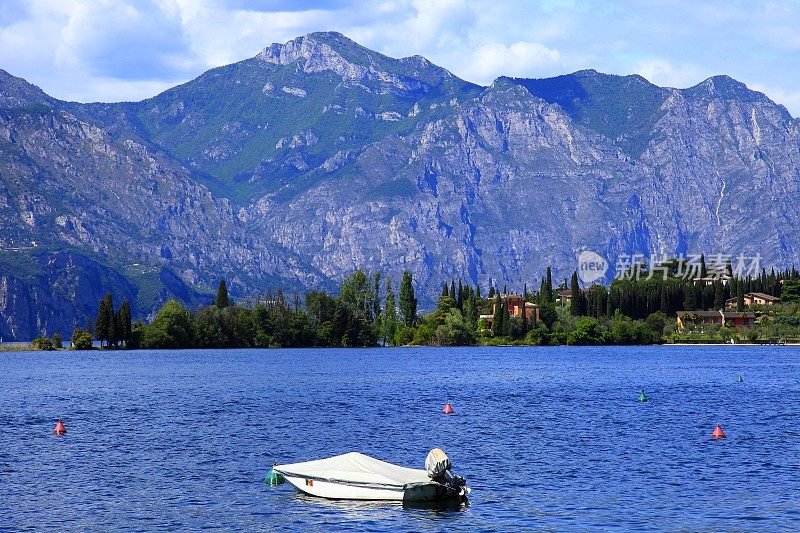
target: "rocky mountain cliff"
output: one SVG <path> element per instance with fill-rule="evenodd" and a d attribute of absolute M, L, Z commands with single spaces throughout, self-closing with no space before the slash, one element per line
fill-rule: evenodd
<path fill-rule="evenodd" d="M 138 316 L 147 316 L 166 299 L 174 296 L 196 306 L 222 276 L 230 280 L 233 294 L 246 295 L 281 286 L 286 289 L 331 288 L 341 276 L 360 266 L 394 275 L 411 269 L 422 294 L 432 300 L 444 278 L 459 277 L 481 285 L 535 283 L 548 263 L 563 277 L 575 268 L 575 253 L 587 247 L 613 260 L 622 253 L 760 253 L 765 266 L 798 263 L 797 204 L 800 188 L 800 124 L 781 106 L 729 77 L 717 76 L 689 89 L 660 88 L 637 76 L 610 76 L 590 70 L 543 80 L 500 78 L 487 88 L 468 83 L 418 56 L 396 60 L 369 50 L 336 33 L 318 33 L 268 47 L 251 59 L 208 71 L 195 80 L 138 103 L 80 104 L 57 101 L 24 81 L 0 70 L 0 337 L 25 338 L 86 323 L 103 291 L 133 300 Z"/>

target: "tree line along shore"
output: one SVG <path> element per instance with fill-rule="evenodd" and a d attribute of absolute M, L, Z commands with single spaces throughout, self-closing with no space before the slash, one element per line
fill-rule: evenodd
<path fill-rule="evenodd" d="M 342 281 L 338 295 L 317 291 L 288 296 L 279 290 L 239 304 L 230 299 L 225 281 L 220 281 L 214 303 L 191 311 L 174 299 L 165 303 L 151 322 L 132 321 L 130 304 L 125 301 L 116 309 L 110 293 L 99 302 L 94 328 L 75 328 L 71 338 L 71 349 L 92 349 L 98 340 L 101 349 L 255 348 L 330 347 L 514 345 L 633 345 L 692 342 L 767 342 L 800 340 L 800 277 L 796 270 L 763 272 L 746 278 L 724 275 L 717 278 L 683 279 L 675 266 L 663 277 L 644 276 L 613 280 L 608 287 L 598 284 L 581 289 L 576 273 L 555 287 L 549 267 L 537 291 L 509 292 L 508 287 L 490 287 L 484 295 L 481 288 L 454 279 L 444 284 L 435 310 L 419 315 L 412 274 L 405 271 L 396 294 L 392 278 L 358 269 Z M 746 328 L 712 324 L 683 324 L 675 318 L 680 312 L 720 310 L 726 307 L 751 312 L 759 317 Z M 28 346 L 14 346 L 3 349 L 57 350 L 63 343 L 57 332 L 50 337 L 42 334 Z M 744 295 L 754 292 L 771 295 L 780 301 L 770 306 L 746 305 Z"/>

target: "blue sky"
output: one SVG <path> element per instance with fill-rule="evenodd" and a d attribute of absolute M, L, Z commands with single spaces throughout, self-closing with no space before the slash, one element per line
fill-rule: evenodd
<path fill-rule="evenodd" d="M 337 0 L 1 0 L 0 5 L 0 68 L 27 79 L 57 98 L 81 101 L 140 100 L 198 75 L 209 68 L 250 57 L 272 42 L 283 42 L 311 31 L 336 30 L 369 47 L 395 57 L 420 54 L 467 80 L 488 85 L 498 75 L 545 77 L 590 68 L 613 74 L 639 73 L 658 85 L 689 87 L 715 74 L 727 74 L 770 96 L 797 117 L 800 109 L 800 0 L 768 2 L 722 1 L 587 1 L 381 0 L 371 1 Z"/>

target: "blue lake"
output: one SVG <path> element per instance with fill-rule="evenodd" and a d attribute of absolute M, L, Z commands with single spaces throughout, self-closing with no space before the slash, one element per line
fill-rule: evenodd
<path fill-rule="evenodd" d="M 696 347 L 389 349 L 357 350 L 277 350 L 0 353 L 0 529 L 122 530 L 376 530 L 384 531 L 485 530 L 800 530 L 800 348 L 790 347 Z M 355 450 L 398 464 L 421 469 L 429 448 L 443 447 L 473 489 L 469 504 L 417 509 L 392 504 L 331 502 L 299 495 L 289 484 L 271 488 L 262 482 L 273 461 L 284 463 L 315 459 Z M 63 438 L 50 435 L 58 416 L 69 430 Z M 729 438 L 715 441 L 709 437 L 718 422 Z M 449 398 L 457 414 L 444 416 L 440 408 Z M 647 403 L 637 403 L 641 388 L 650 396 Z"/>

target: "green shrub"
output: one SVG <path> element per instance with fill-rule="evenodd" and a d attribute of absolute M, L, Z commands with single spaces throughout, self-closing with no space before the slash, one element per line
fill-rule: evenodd
<path fill-rule="evenodd" d="M 411 327 L 404 325 L 398 327 L 395 337 L 395 344 L 399 346 L 405 346 L 410 344 L 414 338 L 415 329 Z"/>
<path fill-rule="evenodd" d="M 72 348 L 75 350 L 88 350 L 92 348 L 93 342 L 92 334 L 87 331 L 78 328 L 74 330 L 71 341 L 72 341 Z"/>
<path fill-rule="evenodd" d="M 32 341 L 31 345 L 35 350 L 50 351 L 54 350 L 55 348 L 51 339 L 41 336 L 39 336 Z"/>
<path fill-rule="evenodd" d="M 526 342 L 531 345 L 540 346 L 547 346 L 550 342 L 550 333 L 547 327 L 543 323 L 539 322 L 527 333 Z"/>
<path fill-rule="evenodd" d="M 577 322 L 575 327 L 567 336 L 567 345 L 594 345 L 603 344 L 603 337 L 599 329 L 598 321 L 593 318 L 589 317 L 581 317 Z"/>
<path fill-rule="evenodd" d="M 187 348 L 192 347 L 194 334 L 192 318 L 189 312 L 176 300 L 170 300 L 159 310 L 153 323 L 145 327 L 140 344 L 145 348 L 170 349 Z"/>

